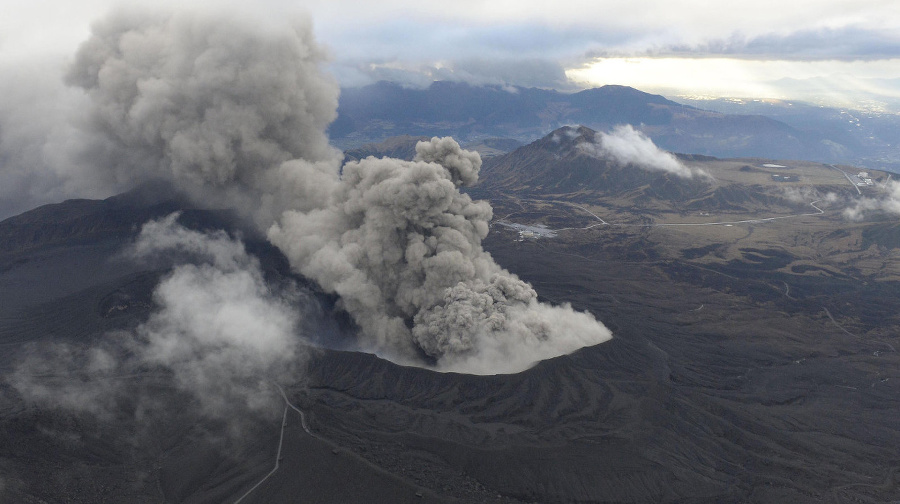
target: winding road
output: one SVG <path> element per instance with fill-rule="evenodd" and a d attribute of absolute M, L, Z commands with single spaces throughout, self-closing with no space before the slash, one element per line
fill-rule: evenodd
<path fill-rule="evenodd" d="M 233 503 L 238 504 L 261 485 L 279 469 L 283 444 L 285 427 L 287 426 L 287 416 L 289 408 L 294 410 L 300 415 L 301 421 L 301 425 L 304 431 L 311 436 L 318 439 L 323 439 L 311 432 L 307 424 L 305 413 L 292 403 L 288 399 L 282 387 L 278 383 L 273 383 L 278 389 L 285 403 L 281 427 L 280 437 L 277 450 L 274 468 L 252 487 Z"/>

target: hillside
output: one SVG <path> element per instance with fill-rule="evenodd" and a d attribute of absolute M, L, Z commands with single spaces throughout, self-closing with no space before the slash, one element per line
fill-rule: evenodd
<path fill-rule="evenodd" d="M 479 188 L 509 192 L 524 195 L 564 195 L 568 198 L 582 199 L 589 196 L 620 194 L 644 188 L 652 188 L 656 198 L 680 201 L 702 193 L 709 184 L 699 179 L 683 179 L 663 172 L 646 170 L 632 164 L 623 164 L 591 154 L 584 149 L 584 145 L 596 145 L 600 138 L 597 132 L 587 127 L 582 126 L 577 128 L 563 127 L 538 140 L 507 154 L 485 161 L 480 177 Z"/>
<path fill-rule="evenodd" d="M 896 172 L 900 171 L 900 160 L 896 147 L 900 125 L 900 115 L 880 110 L 861 110 L 846 108 L 837 108 L 793 100 L 721 98 L 717 99 L 694 99 L 678 96 L 677 101 L 693 106 L 726 114 L 761 115 L 783 122 L 798 130 L 823 139 L 823 149 L 832 150 L 835 157 L 842 157 L 870 167 L 887 167 Z M 874 103 L 859 101 L 860 106 Z"/>
<path fill-rule="evenodd" d="M 487 247 L 501 263 L 534 284 L 543 299 L 556 303 L 567 301 L 596 314 L 615 332 L 613 341 L 545 362 L 516 375 L 464 376 L 400 366 L 367 354 L 321 349 L 312 354 L 301 379 L 284 385 L 291 401 L 305 411 L 306 417 L 279 407 L 242 421 L 240 443 L 228 435 L 223 423 L 196 414 L 196 402 L 179 391 L 166 374 L 149 367 L 106 378 L 135 399 L 116 402 L 113 418 L 53 406 L 28 404 L 4 382 L 0 429 L 6 495 L 18 502 L 102 502 L 109 495 L 117 502 L 234 502 L 271 470 L 276 447 L 282 446 L 280 468 L 242 502 L 290 502 L 298 495 L 315 502 L 613 502 L 758 502 L 868 499 L 885 502 L 893 492 L 885 467 L 900 463 L 891 447 L 900 441 L 893 413 L 897 399 L 896 315 L 886 318 L 878 313 L 898 313 L 894 281 L 881 281 L 811 258 L 803 245 L 788 249 L 758 224 L 731 227 L 686 247 L 676 231 L 663 228 L 599 228 L 569 231 L 552 240 L 516 242 L 499 226 L 489 236 Z M 34 265 L 67 264 L 83 246 L 95 247 L 95 268 L 113 259 L 117 248 L 97 249 L 118 231 L 89 224 L 103 221 L 102 202 L 57 205 L 56 212 L 80 211 L 80 229 L 98 229 L 87 244 L 79 231 L 0 271 L 3 289 L 26 279 L 36 288 L 64 280 L 67 292 L 5 305 L 0 333 L 4 374 L 47 340 L 66 341 L 71 352 L 102 343 L 104 331 L 131 327 L 145 319 L 153 309 L 150 293 L 165 270 L 110 269 L 103 279 L 60 268 L 54 278 L 40 275 Z M 894 231 L 859 224 L 834 235 L 835 224 L 826 220 L 803 239 L 833 247 L 862 235 L 878 240 Z M 277 251 L 250 244 L 274 276 L 282 275 Z M 34 230 L 54 225 L 46 209 L 25 216 Z M 207 225 L 217 219 L 198 211 L 194 218 Z M 547 211 L 521 200 L 533 213 Z M 581 216 L 559 218 L 576 225 Z M 789 226 L 774 229 L 792 236 Z"/>
<path fill-rule="evenodd" d="M 451 374 L 396 364 L 353 349 L 356 330 L 336 300 L 290 272 L 284 255 L 268 243 L 244 232 L 231 214 L 195 208 L 164 190 L 139 190 L 102 201 L 74 200 L 44 207 L 0 222 L 5 247 L 0 253 L 0 433 L 1 498 L 11 502 L 268 502 L 379 503 L 756 502 L 891 501 L 900 432 L 897 426 L 900 307 L 896 225 L 891 222 L 846 222 L 835 204 L 788 201 L 783 188 L 809 186 L 825 191 L 856 193 L 839 171 L 817 163 L 679 156 L 681 162 L 702 167 L 713 179 L 691 181 L 583 155 L 578 142 L 596 141 L 596 131 L 570 127 L 485 164 L 484 183 L 470 194 L 491 198 L 495 217 L 484 246 L 501 265 L 532 284 L 543 301 L 590 311 L 614 332 L 613 340 L 539 363 L 522 373 L 490 376 Z M 265 274 L 265 290 L 289 289 L 304 315 L 299 331 L 312 344 L 292 376 L 274 381 L 286 391 L 283 399 L 269 376 L 251 377 L 272 393 L 254 397 L 264 406 L 252 413 L 233 401 L 219 417 L 200 413 L 201 399 L 186 392 L 169 369 L 141 362 L 107 371 L 100 356 L 126 358 L 136 347 L 117 343 L 159 311 L 159 282 L 173 278 L 172 257 L 145 263 L 129 262 L 124 255 L 144 221 L 181 209 L 180 223 L 190 229 L 221 230 L 238 237 Z M 524 239 L 512 225 L 545 226 L 546 235 Z M 788 172 L 797 182 L 776 182 L 771 175 Z"/>

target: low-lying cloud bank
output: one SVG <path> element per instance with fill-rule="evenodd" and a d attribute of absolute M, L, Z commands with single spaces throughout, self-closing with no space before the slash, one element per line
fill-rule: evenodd
<path fill-rule="evenodd" d="M 700 169 L 686 166 L 672 154 L 658 148 L 649 137 L 629 124 L 616 126 L 610 133 L 600 132 L 598 140 L 594 143 L 583 143 L 579 145 L 582 150 L 592 156 L 604 159 L 611 159 L 621 165 L 632 165 L 645 170 L 666 172 L 682 178 L 691 178 L 695 176 L 710 177 L 706 172 Z"/>
<path fill-rule="evenodd" d="M 805 186 L 797 187 L 787 186 L 782 188 L 782 192 L 787 199 L 794 203 L 810 203 L 821 202 L 831 204 L 838 203 L 843 199 L 840 195 L 831 191 L 824 193 L 811 186 Z"/>
<path fill-rule="evenodd" d="M 900 215 L 900 182 L 894 181 L 888 181 L 880 190 L 879 197 L 864 197 L 855 201 L 853 205 L 847 208 L 843 211 L 843 215 L 847 218 L 855 221 L 862 220 L 867 215 L 873 213 L 884 213 L 892 215 Z"/>
<path fill-rule="evenodd" d="M 843 217 L 852 221 L 861 221 L 869 216 L 881 214 L 892 215 L 900 215 L 900 182 L 890 180 L 876 188 L 876 196 L 858 196 L 853 190 L 842 195 L 834 192 L 823 193 L 812 187 L 787 187 L 783 189 L 784 195 L 791 201 L 796 203 L 811 202 L 822 202 L 827 204 L 838 205 L 844 209 L 839 211 Z"/>
<path fill-rule="evenodd" d="M 307 348 L 301 336 L 302 298 L 297 289 L 283 288 L 276 291 L 266 283 L 257 260 L 246 252 L 241 242 L 219 232 L 208 234 L 186 229 L 177 223 L 178 213 L 164 219 L 146 223 L 129 254 L 132 260 L 144 262 L 162 257 L 177 257 L 178 262 L 157 286 L 153 294 L 155 309 L 148 320 L 129 332 L 121 331 L 107 334 L 86 350 L 73 344 L 51 343 L 30 349 L 27 357 L 7 380 L 22 396 L 45 405 L 90 413 L 102 418 L 111 417 L 124 393 L 122 378 L 141 370 L 162 369 L 170 373 L 176 386 L 196 398 L 202 413 L 210 417 L 219 418 L 265 409 L 280 399 L 271 383 L 295 378 L 306 363 Z"/>

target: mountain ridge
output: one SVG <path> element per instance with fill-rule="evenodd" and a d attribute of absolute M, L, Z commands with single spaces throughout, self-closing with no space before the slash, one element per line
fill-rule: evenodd
<path fill-rule="evenodd" d="M 511 152 L 485 161 L 480 177 L 479 188 L 535 195 L 563 194 L 570 195 L 608 195 L 636 190 L 646 186 L 667 189 L 656 193 L 659 198 L 677 200 L 699 194 L 708 185 L 702 179 L 694 177 L 687 179 L 668 173 L 640 168 L 631 163 L 623 164 L 608 156 L 598 156 L 589 152 L 584 146 L 596 147 L 601 140 L 599 132 L 585 126 L 572 127 L 564 126 L 542 138 Z"/>
<path fill-rule="evenodd" d="M 626 86 L 609 85 L 568 94 L 553 90 L 533 88 L 502 88 L 498 86 L 474 86 L 463 83 L 438 81 L 424 89 L 405 88 L 398 84 L 383 81 L 368 86 L 342 89 L 337 117 L 328 130 L 334 144 L 346 149 L 400 135 L 453 136 L 462 143 L 470 143 L 482 138 L 501 137 L 531 142 L 562 126 L 581 124 L 599 131 L 606 131 L 617 125 L 630 124 L 641 130 L 666 150 L 724 157 L 759 157 L 845 162 L 857 155 L 857 141 L 850 135 L 838 130 L 827 132 L 798 129 L 778 120 L 755 114 L 730 114 L 701 109 Z"/>

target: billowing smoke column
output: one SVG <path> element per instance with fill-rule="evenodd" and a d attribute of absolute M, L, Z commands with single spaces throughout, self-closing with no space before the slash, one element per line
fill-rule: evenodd
<path fill-rule="evenodd" d="M 335 115 L 338 87 L 317 69 L 323 56 L 312 40 L 308 24 L 262 30 L 229 20 L 180 15 L 153 17 L 119 14 L 96 26 L 93 37 L 80 48 L 69 82 L 85 89 L 93 104 L 90 124 L 106 140 L 94 150 L 106 152 L 111 176 L 136 182 L 152 178 L 168 179 L 204 204 L 237 207 L 268 233 L 271 241 L 285 252 L 294 269 L 340 297 L 340 302 L 360 327 L 363 347 L 404 362 L 422 364 L 424 354 L 441 369 L 485 373 L 518 371 L 540 360 L 610 339 L 609 331 L 588 314 L 540 304 L 532 287 L 497 265 L 481 247 L 493 212 L 487 202 L 474 202 L 459 189 L 477 181 L 481 158 L 448 138 L 419 143 L 415 161 L 370 158 L 340 167 L 340 153 L 329 145 L 324 130 Z"/>
<path fill-rule="evenodd" d="M 355 318 L 375 349 L 388 352 L 394 359 L 412 359 L 419 350 L 437 361 L 439 368 L 483 373 L 522 370 L 539 359 L 562 354 L 609 339 L 610 333 L 590 316 L 565 307 L 553 308 L 538 303 L 533 288 L 496 264 L 480 243 L 487 234 L 492 211 L 487 202 L 474 202 L 458 188 L 476 182 L 481 160 L 477 153 L 462 150 L 452 138 L 435 139 L 418 143 L 415 161 L 370 158 L 344 165 L 343 176 L 326 207 L 307 212 L 289 211 L 269 231 L 270 240 L 284 251 L 299 272 L 317 281 L 325 290 L 339 294 L 345 308 Z"/>
<path fill-rule="evenodd" d="M 328 144 L 325 128 L 335 118 L 339 90 L 335 82 L 318 70 L 325 54 L 315 44 L 309 24 L 256 26 L 230 19 L 180 13 L 171 15 L 121 11 L 94 25 L 92 37 L 81 46 L 67 77 L 68 84 L 85 89 L 93 105 L 88 121 L 100 140 L 91 150 L 96 168 L 108 171 L 107 176 L 126 186 L 150 179 L 167 179 L 197 199 L 250 212 L 260 226 L 268 226 L 284 208 L 301 208 L 311 203 L 322 188 L 309 191 L 304 182 L 319 178 L 307 171 L 333 172 L 342 154 Z"/>

